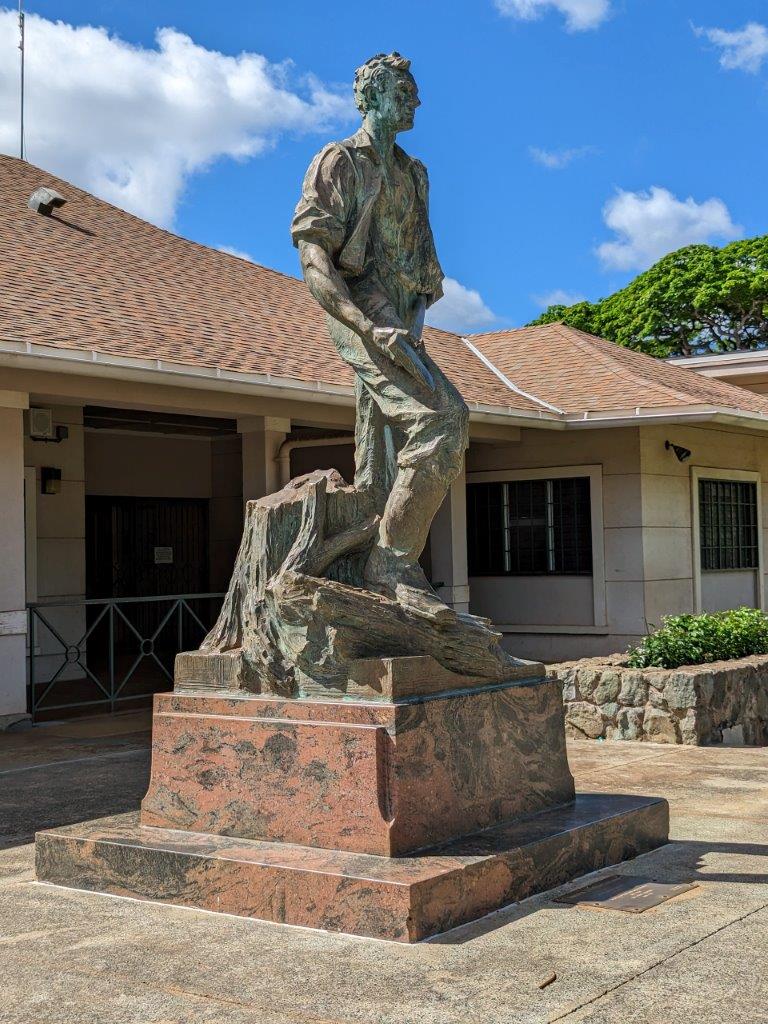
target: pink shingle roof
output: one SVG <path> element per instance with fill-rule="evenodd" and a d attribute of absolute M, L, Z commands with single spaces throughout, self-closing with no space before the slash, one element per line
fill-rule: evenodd
<path fill-rule="evenodd" d="M 0 334 L 5 340 L 30 341 L 66 349 L 84 349 L 125 356 L 145 357 L 244 372 L 267 373 L 311 383 L 352 384 L 352 372 L 338 355 L 327 334 L 325 316 L 300 280 L 187 240 L 145 222 L 29 164 L 7 156 L 0 156 Z M 424 336 L 430 352 L 469 401 L 539 413 L 537 404 L 511 392 L 454 334 L 428 327 Z M 68 200 L 53 218 L 41 216 L 26 207 L 30 194 L 42 184 L 55 188 Z"/>
<path fill-rule="evenodd" d="M 339 357 L 327 333 L 324 315 L 301 280 L 189 241 L 139 219 L 25 162 L 0 154 L 0 340 L 180 363 L 198 367 L 264 374 L 311 384 L 352 385 L 352 373 Z M 570 414 L 656 408 L 708 406 L 768 415 L 767 398 L 557 324 L 479 334 L 470 341 L 493 366 L 489 366 L 454 333 L 427 327 L 424 338 L 430 351 L 469 402 L 528 415 L 559 418 L 546 404 Z M 56 216 L 48 219 L 28 209 L 27 198 L 40 185 L 52 186 L 69 200 Z"/>
<path fill-rule="evenodd" d="M 472 337 L 472 342 L 512 383 L 570 414 L 641 408 L 716 406 L 768 415 L 768 398 L 650 357 L 561 324 L 551 324 L 482 334 Z"/>

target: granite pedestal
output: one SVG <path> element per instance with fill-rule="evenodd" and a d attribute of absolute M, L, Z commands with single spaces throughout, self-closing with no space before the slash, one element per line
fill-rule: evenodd
<path fill-rule="evenodd" d="M 403 941 L 419 940 L 584 873 L 646 851 L 667 841 L 668 813 L 665 801 L 624 797 L 575 797 L 565 750 L 560 684 L 538 674 L 488 686 L 444 672 L 429 658 L 362 661 L 352 666 L 347 694 L 334 699 L 297 699 L 196 690 L 192 685 L 155 698 L 151 783 L 139 814 L 47 831 L 37 836 L 37 872 L 41 881 L 281 922 Z"/>

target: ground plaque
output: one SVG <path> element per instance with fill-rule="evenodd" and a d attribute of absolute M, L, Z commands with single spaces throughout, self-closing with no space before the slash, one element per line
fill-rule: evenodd
<path fill-rule="evenodd" d="M 642 913 L 695 888 L 694 883 L 671 883 L 630 876 L 616 875 L 604 878 L 585 887 L 570 891 L 557 897 L 555 902 L 579 906 L 589 906 L 601 909 L 614 910 L 630 913 Z"/>

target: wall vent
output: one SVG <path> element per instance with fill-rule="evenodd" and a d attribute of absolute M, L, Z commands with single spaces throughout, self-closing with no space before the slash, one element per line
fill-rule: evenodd
<path fill-rule="evenodd" d="M 53 189 L 44 187 L 40 187 L 31 195 L 28 201 L 28 205 L 30 209 L 44 216 L 51 216 L 53 210 L 62 206 L 66 203 L 66 199 L 59 193 Z"/>
<path fill-rule="evenodd" d="M 56 435 L 53 423 L 53 415 L 51 409 L 43 408 L 29 408 L 29 433 L 31 438 L 37 440 L 56 440 Z"/>

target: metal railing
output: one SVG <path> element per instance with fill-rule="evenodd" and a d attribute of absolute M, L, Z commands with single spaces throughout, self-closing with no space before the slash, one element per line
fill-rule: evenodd
<path fill-rule="evenodd" d="M 198 646 L 213 624 L 224 596 L 222 592 L 146 597 L 35 602 L 27 605 L 29 619 L 28 684 L 28 710 L 34 722 L 43 713 L 102 705 L 114 712 L 122 702 L 143 700 L 173 682 L 173 661 L 175 654 Z M 61 701 L 62 688 L 67 688 L 69 699 Z M 145 671 L 148 665 L 153 667 L 154 673 Z"/>

